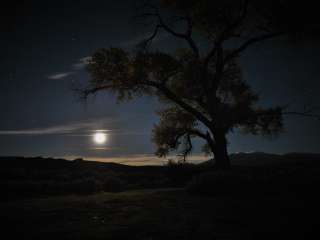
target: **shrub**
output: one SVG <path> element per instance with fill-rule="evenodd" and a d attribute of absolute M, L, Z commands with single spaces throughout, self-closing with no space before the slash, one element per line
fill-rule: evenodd
<path fill-rule="evenodd" d="M 197 174 L 199 172 L 199 168 L 196 165 L 189 163 L 186 162 L 169 160 L 166 166 L 166 176 L 172 184 L 174 186 L 185 186 L 186 183 L 191 180 L 193 176 Z"/>

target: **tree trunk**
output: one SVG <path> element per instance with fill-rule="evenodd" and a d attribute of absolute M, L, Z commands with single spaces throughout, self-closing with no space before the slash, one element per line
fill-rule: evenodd
<path fill-rule="evenodd" d="M 212 149 L 214 156 L 215 163 L 215 167 L 218 169 L 230 169 L 231 167 L 230 160 L 228 155 L 227 146 L 227 142 L 225 134 L 218 133 L 220 134 L 218 134 L 213 135 L 215 136 L 215 140 L 214 149 Z"/>

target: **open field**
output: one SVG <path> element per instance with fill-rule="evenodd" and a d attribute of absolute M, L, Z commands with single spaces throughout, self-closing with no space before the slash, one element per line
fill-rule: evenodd
<path fill-rule="evenodd" d="M 247 196 L 226 196 L 214 197 L 194 196 L 187 194 L 183 189 L 165 189 L 161 190 L 151 190 L 129 191 L 121 193 L 103 193 L 87 196 L 67 196 L 42 199 L 19 200 L 1 204 L 1 217 L 5 222 L 5 228 L 12 240 L 14 236 L 20 239 L 307 239 L 313 237 L 311 234 L 319 233 L 319 199 L 291 195 Z"/>
<path fill-rule="evenodd" d="M 315 158 L 311 160 L 297 161 L 293 157 L 291 161 L 276 161 L 269 165 L 265 164 L 257 166 L 249 165 L 249 160 L 243 165 L 236 164 L 232 171 L 222 172 L 215 172 L 202 166 L 199 170 L 180 170 L 186 166 L 172 166 L 176 172 L 170 172 L 164 167 L 145 169 L 141 172 L 134 168 L 123 166 L 113 166 L 113 176 L 117 178 L 121 177 L 135 181 L 136 189 L 128 189 L 128 181 L 123 189 L 112 192 L 101 189 L 96 192 L 77 193 L 71 192 L 25 195 L 17 195 L 0 199 L 0 212 L 3 228 L 9 239 L 54 239 L 157 239 L 315 239 L 320 236 L 320 223 L 319 219 L 320 209 L 318 192 L 320 188 L 320 162 Z M 162 176 L 168 180 L 162 187 L 160 183 L 154 180 L 152 189 L 140 184 L 153 178 L 146 173 L 152 173 L 158 177 Z M 181 180 L 171 177 L 173 173 L 189 176 Z M 119 174 L 119 167 L 126 170 Z M 97 173 L 97 179 L 102 177 Z M 111 172 L 105 171 L 106 176 Z M 38 167 L 37 174 L 41 172 Z"/>

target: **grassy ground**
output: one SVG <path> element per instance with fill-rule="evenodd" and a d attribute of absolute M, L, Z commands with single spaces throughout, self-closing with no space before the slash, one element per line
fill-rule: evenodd
<path fill-rule="evenodd" d="M 6 239 L 13 239 L 19 237 L 18 239 L 134 239 L 140 240 L 166 239 L 311 239 L 312 234 L 317 234 L 319 227 L 319 214 L 318 199 L 315 194 L 311 196 L 304 194 L 295 193 L 279 195 L 268 194 L 250 195 L 245 194 L 210 197 L 189 194 L 183 189 L 159 189 L 157 190 L 140 190 L 117 193 L 103 193 L 85 196 L 72 195 L 39 199 L 17 200 L 0 203 L 1 218 L 6 223 L 1 225 L 9 235 Z M 314 235 L 312 239 L 317 239 Z"/>
<path fill-rule="evenodd" d="M 154 167 L 130 167 L 125 165 L 37 158 L 3 158 L 0 170 L 0 187 L 4 195 L 0 199 L 1 239 L 59 239 L 85 239 L 92 240 L 96 239 L 115 240 L 119 239 L 142 240 L 179 239 L 211 240 L 218 239 L 320 239 L 320 197 L 318 193 L 320 188 L 320 155 L 304 154 L 274 155 L 258 153 L 235 155 L 233 170 L 227 171 L 214 171 L 209 162 L 201 165 L 173 165 Z"/>

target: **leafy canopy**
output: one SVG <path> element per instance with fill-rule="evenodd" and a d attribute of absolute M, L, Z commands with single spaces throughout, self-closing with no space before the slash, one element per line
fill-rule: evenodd
<path fill-rule="evenodd" d="M 93 55 L 88 66 L 91 79 L 87 88 L 83 91 L 86 96 L 101 90 L 112 91 L 120 101 L 128 100 L 145 95 L 156 95 L 163 104 L 163 109 L 158 112 L 160 120 L 154 127 L 153 134 L 153 140 L 157 147 L 156 155 L 165 156 L 171 151 L 179 151 L 184 158 L 192 152 L 192 138 L 199 137 L 205 140 L 204 152 L 214 152 L 220 140 L 225 145 L 225 135 L 236 128 L 240 129 L 247 133 L 268 135 L 277 133 L 283 128 L 282 118 L 283 112 L 283 107 L 263 108 L 258 106 L 259 97 L 251 88 L 243 77 L 239 60 L 240 54 L 253 44 L 275 37 L 301 30 L 302 26 L 308 26 L 309 17 L 302 19 L 296 28 L 292 27 L 294 13 L 298 8 L 287 1 L 255 1 L 241 0 L 237 1 L 227 0 L 162 0 L 159 5 L 166 10 L 166 14 L 162 15 L 159 8 L 150 1 L 145 1 L 142 6 L 142 16 L 145 21 L 151 19 L 154 26 L 154 30 L 147 39 L 140 43 L 138 51 L 129 51 L 119 48 L 105 48 L 97 50 Z M 158 36 L 160 30 L 164 31 L 174 38 L 183 40 L 187 44 L 173 52 L 158 51 L 151 48 L 152 40 Z M 206 40 L 207 50 L 200 50 L 199 45 L 195 39 Z M 173 17 L 166 19 L 167 13 L 171 13 Z M 284 14 L 285 9 L 293 10 Z M 305 27 L 305 32 L 311 28 Z"/>

